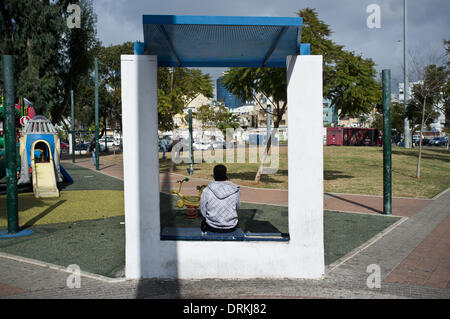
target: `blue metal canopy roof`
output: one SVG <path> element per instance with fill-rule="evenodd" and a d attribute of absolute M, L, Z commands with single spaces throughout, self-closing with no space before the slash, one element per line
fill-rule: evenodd
<path fill-rule="evenodd" d="M 286 56 L 291 55 L 298 55 L 300 48 L 302 18 L 286 17 L 249 17 L 227 16 L 188 16 L 166 15 L 143 15 L 144 41 L 149 55 L 158 55 L 158 66 L 189 67 L 286 67 Z"/>

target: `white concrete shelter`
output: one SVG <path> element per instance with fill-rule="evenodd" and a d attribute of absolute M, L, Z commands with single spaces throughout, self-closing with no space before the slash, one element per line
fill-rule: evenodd
<path fill-rule="evenodd" d="M 161 240 L 159 166 L 158 149 L 157 72 L 158 66 L 166 66 L 173 61 L 179 66 L 206 66 L 192 59 L 184 58 L 182 48 L 176 48 L 176 26 L 199 25 L 199 21 L 219 32 L 221 26 L 226 30 L 226 26 L 236 28 L 241 26 L 239 17 L 205 17 L 179 16 L 144 16 L 144 26 L 145 44 L 149 54 L 121 55 L 123 139 L 126 245 L 126 261 L 125 274 L 127 278 L 172 278 L 187 279 L 220 278 L 228 279 L 245 278 L 321 278 L 325 271 L 324 256 L 323 205 L 322 79 L 322 56 L 304 55 L 300 47 L 298 34 L 301 30 L 301 18 L 266 18 L 246 20 L 246 27 L 255 26 L 266 30 L 270 27 L 278 27 L 273 43 L 263 48 L 267 54 L 258 57 L 267 63 L 262 66 L 270 66 L 271 54 L 278 52 L 277 65 L 282 57 L 287 71 L 287 92 L 289 119 L 288 177 L 289 196 L 288 219 L 290 240 L 285 242 L 267 241 L 207 241 Z M 153 27 L 161 26 L 168 38 L 166 50 L 171 58 L 152 53 L 152 42 L 145 33 L 149 25 Z M 282 45 L 281 38 L 288 35 L 290 26 L 282 25 L 286 21 L 296 27 L 294 50 L 289 56 L 286 50 L 276 51 L 273 44 Z M 235 62 L 222 60 L 219 55 L 217 60 L 204 58 L 216 66 L 237 66 Z M 254 66 L 252 61 L 243 61 L 242 66 Z M 256 51 L 261 49 L 254 44 Z"/>

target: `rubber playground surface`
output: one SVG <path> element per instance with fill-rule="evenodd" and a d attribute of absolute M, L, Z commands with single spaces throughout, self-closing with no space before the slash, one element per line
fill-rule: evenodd
<path fill-rule="evenodd" d="M 89 169 L 69 163 L 63 163 L 64 167 L 74 180 L 73 184 L 60 186 L 61 196 L 56 199 L 35 199 L 31 189 L 21 188 L 19 194 L 19 225 L 24 228 L 30 227 L 35 233 L 21 238 L 0 239 L 0 252 L 34 259 L 66 267 L 72 264 L 80 265 L 81 270 L 110 277 L 122 277 L 125 263 L 125 239 L 123 189 L 123 181 Z M 352 213 L 325 211 L 324 216 L 325 264 L 329 265 L 369 240 L 399 220 L 399 217 Z M 239 214 L 239 223 L 244 232 L 288 232 L 288 207 L 283 206 L 242 202 Z M 161 192 L 161 227 L 171 226 L 184 227 L 200 227 L 201 218 L 188 219 L 186 209 L 178 209 L 175 204 L 176 197 Z M 5 185 L 0 183 L 0 230 L 6 229 L 6 204 Z"/>

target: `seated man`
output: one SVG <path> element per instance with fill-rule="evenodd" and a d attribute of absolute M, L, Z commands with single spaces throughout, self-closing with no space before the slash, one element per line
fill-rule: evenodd
<path fill-rule="evenodd" d="M 201 228 L 203 232 L 209 231 L 223 233 L 236 231 L 238 224 L 238 216 L 237 212 L 240 207 L 240 190 L 238 186 L 228 181 L 226 167 L 223 165 L 216 165 L 213 171 L 215 181 L 209 183 L 207 187 L 203 190 L 200 201 L 200 207 L 201 213 L 204 217 L 202 223 Z"/>

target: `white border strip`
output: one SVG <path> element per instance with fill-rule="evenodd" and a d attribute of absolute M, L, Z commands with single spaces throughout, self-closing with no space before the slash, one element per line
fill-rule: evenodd
<path fill-rule="evenodd" d="M 434 197 L 431 199 L 434 200 L 440 197 L 446 193 L 446 192 L 450 190 L 450 188 L 447 188 L 447 189 L 438 194 Z"/>
<path fill-rule="evenodd" d="M 67 270 L 67 268 L 62 266 L 49 263 L 29 258 L 13 255 L 6 253 L 0 252 L 0 258 L 3 258 L 16 261 L 21 263 L 25 263 L 29 264 L 63 272 L 70 274 L 73 274 L 73 272 Z M 80 271 L 80 275 L 83 277 L 101 281 L 111 283 L 116 283 L 128 281 L 128 279 L 124 278 L 112 278 L 104 276 L 83 271 Z"/>
<path fill-rule="evenodd" d="M 411 217 L 396 215 L 390 214 L 390 215 L 374 212 L 363 212 L 347 211 L 341 210 L 325 209 L 324 207 L 324 211 L 336 213 L 349 213 L 353 214 L 370 215 L 386 217 L 390 218 L 394 217 L 395 218 L 405 218 L 407 219 Z"/>
<path fill-rule="evenodd" d="M 381 195 L 360 194 L 350 193 L 340 193 L 328 192 L 324 192 L 324 194 L 336 195 L 337 196 L 341 195 L 356 196 L 372 197 L 379 198 L 383 198 L 383 196 Z M 431 201 L 435 198 L 424 198 L 406 197 L 402 197 L 394 196 L 391 198 L 401 199 L 405 199 L 412 200 L 410 199 L 419 200 L 424 200 Z"/>

